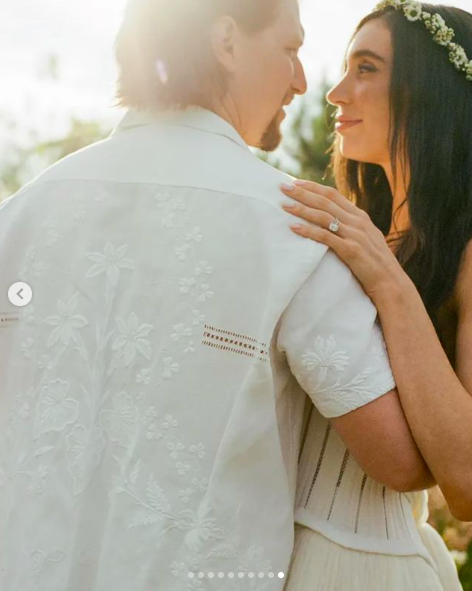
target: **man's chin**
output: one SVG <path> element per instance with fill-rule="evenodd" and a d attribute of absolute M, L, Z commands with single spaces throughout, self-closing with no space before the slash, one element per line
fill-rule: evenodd
<path fill-rule="evenodd" d="M 262 137 L 259 145 L 259 149 L 263 151 L 270 152 L 275 151 L 279 147 L 281 143 L 283 138 L 281 130 L 281 122 L 280 113 L 278 113 L 268 126 Z"/>

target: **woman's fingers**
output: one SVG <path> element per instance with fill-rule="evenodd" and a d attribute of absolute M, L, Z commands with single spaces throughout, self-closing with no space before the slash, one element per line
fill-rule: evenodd
<path fill-rule="evenodd" d="M 281 185 L 281 189 L 284 194 L 310 209 L 323 211 L 329 214 L 334 218 L 337 218 L 344 221 L 349 214 L 347 213 L 346 209 L 339 206 L 329 199 L 323 196 L 309 191 L 299 186 Z M 293 210 L 298 206 L 295 202 Z"/>
<path fill-rule="evenodd" d="M 311 226 L 303 224 L 297 224 L 290 227 L 295 234 L 324 244 L 333 250 L 344 261 L 346 254 L 346 242 L 343 237 L 341 227 L 338 233 L 334 233 L 328 230 L 318 226 Z"/>
<path fill-rule="evenodd" d="M 284 210 L 293 215 L 306 221 L 317 225 L 327 230 L 334 219 L 333 215 L 324 211 L 305 206 L 300 203 L 284 203 L 282 206 Z M 340 227 L 343 225 L 341 221 Z"/>
<path fill-rule="evenodd" d="M 355 213 L 356 211 L 360 211 L 352 202 L 335 189 L 312 181 L 296 180 L 295 185 L 300 187 L 311 193 L 315 193 L 324 197 L 337 205 L 349 213 Z"/>

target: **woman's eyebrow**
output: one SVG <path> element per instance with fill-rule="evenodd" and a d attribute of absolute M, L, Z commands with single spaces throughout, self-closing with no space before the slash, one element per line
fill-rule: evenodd
<path fill-rule="evenodd" d="M 386 63 L 386 60 L 381 56 L 372 51 L 367 49 L 363 50 L 362 49 L 354 52 L 351 56 L 351 58 L 356 59 L 363 57 L 369 57 L 376 60 L 381 62 Z"/>

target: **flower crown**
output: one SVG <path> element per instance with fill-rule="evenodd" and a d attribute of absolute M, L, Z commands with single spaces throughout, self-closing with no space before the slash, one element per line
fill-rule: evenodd
<path fill-rule="evenodd" d="M 414 0 L 384 0 L 377 5 L 376 10 L 382 10 L 390 6 L 398 10 L 402 10 L 405 17 L 411 22 L 422 21 L 427 29 L 431 32 L 434 42 L 447 48 L 449 55 L 449 60 L 458 71 L 465 73 L 467 81 L 472 81 L 472 60 L 469 59 L 463 47 L 457 44 L 452 41 L 455 35 L 454 29 L 448 27 L 442 16 L 437 13 L 433 15 L 428 12 L 424 11 L 421 3 Z"/>

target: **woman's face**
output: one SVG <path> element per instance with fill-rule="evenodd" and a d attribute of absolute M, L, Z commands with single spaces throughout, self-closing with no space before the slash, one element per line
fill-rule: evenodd
<path fill-rule="evenodd" d="M 338 107 L 336 122 L 336 131 L 341 137 L 340 149 L 343 156 L 356 161 L 386 166 L 390 163 L 389 146 L 389 97 L 393 54 L 391 32 L 381 19 L 375 19 L 365 24 L 356 35 L 348 50 L 345 74 L 341 81 L 328 93 L 327 98 L 330 103 Z"/>

